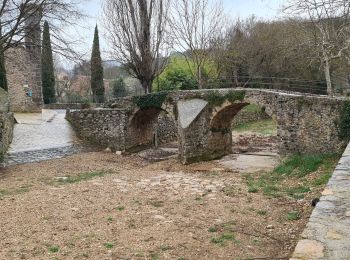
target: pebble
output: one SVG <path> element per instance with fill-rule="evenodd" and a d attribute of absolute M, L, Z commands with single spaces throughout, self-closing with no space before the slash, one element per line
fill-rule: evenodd
<path fill-rule="evenodd" d="M 274 229 L 274 226 L 273 225 L 269 225 L 265 228 L 270 229 Z"/>

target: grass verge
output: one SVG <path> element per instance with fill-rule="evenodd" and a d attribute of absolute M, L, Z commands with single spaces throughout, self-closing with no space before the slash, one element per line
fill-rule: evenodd
<path fill-rule="evenodd" d="M 295 199 L 302 199 L 306 193 L 310 192 L 313 188 L 317 188 L 325 185 L 328 181 L 339 159 L 339 155 L 329 154 L 320 154 L 316 155 L 294 155 L 285 159 L 284 161 L 271 172 L 262 174 L 257 176 L 256 175 L 248 174 L 245 176 L 248 187 L 248 192 L 252 193 L 263 192 L 265 195 L 273 197 L 289 196 Z"/>
<path fill-rule="evenodd" d="M 277 126 L 276 122 L 272 119 L 263 119 L 265 120 L 260 120 L 258 121 L 240 124 L 232 129 L 234 130 L 233 131 L 240 133 L 249 131 L 250 132 L 257 134 L 264 135 L 276 135 L 277 133 Z"/>

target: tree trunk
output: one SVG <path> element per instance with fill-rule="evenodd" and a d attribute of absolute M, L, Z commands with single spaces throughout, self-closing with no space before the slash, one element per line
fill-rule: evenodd
<path fill-rule="evenodd" d="M 202 78 L 202 74 L 201 67 L 199 66 L 197 66 L 197 76 L 198 84 L 198 88 L 201 89 L 203 88 Z"/>
<path fill-rule="evenodd" d="M 328 95 L 332 95 L 332 96 L 334 95 L 334 91 L 333 86 L 331 80 L 330 67 L 329 60 L 327 59 L 325 59 L 324 64 L 324 70 L 327 86 L 327 93 Z"/>
<path fill-rule="evenodd" d="M 152 91 L 152 80 L 142 80 L 141 83 L 142 86 L 144 90 L 145 95 L 146 94 L 150 94 Z"/>

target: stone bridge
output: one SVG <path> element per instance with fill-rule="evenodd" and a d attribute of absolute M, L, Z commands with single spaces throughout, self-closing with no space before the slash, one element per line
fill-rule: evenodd
<path fill-rule="evenodd" d="M 231 153 L 232 145 L 232 135 L 231 124 L 235 116 L 241 109 L 249 104 L 255 104 L 263 108 L 277 123 L 277 130 L 279 153 L 283 155 L 298 153 L 324 153 L 341 152 L 344 147 L 344 143 L 339 136 L 339 125 L 341 113 L 345 99 L 341 98 L 331 98 L 326 96 L 308 95 L 297 93 L 286 93 L 266 90 L 248 89 L 220 89 L 218 90 L 199 90 L 193 91 L 163 92 L 137 97 L 118 100 L 108 108 L 72 111 L 67 113 L 67 118 L 75 128 L 81 137 L 116 150 L 138 151 L 150 146 L 154 142 L 155 131 L 154 131 L 158 116 L 161 112 L 166 114 L 176 123 L 171 126 L 177 128 L 177 134 L 179 145 L 179 154 L 182 163 L 190 163 L 198 161 L 215 159 Z"/>

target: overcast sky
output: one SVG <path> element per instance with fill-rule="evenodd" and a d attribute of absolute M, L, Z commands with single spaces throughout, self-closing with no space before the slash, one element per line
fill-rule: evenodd
<path fill-rule="evenodd" d="M 223 0 L 224 7 L 227 13 L 231 19 L 244 18 L 254 15 L 259 18 L 268 19 L 274 19 L 278 17 L 280 13 L 281 4 L 286 1 L 280 0 Z M 100 20 L 102 15 L 101 4 L 102 0 L 88 0 L 82 5 L 82 9 L 89 17 L 81 22 L 82 28 L 71 29 L 69 33 L 75 36 L 79 35 L 82 39 L 83 44 L 78 48 L 79 50 L 87 53 L 87 58 L 88 58 L 92 43 L 93 37 L 94 27 L 96 23 L 99 25 L 100 31 L 100 35 L 101 49 L 103 53 L 106 53 L 108 48 L 103 36 L 103 30 L 102 25 Z M 106 54 L 104 54 L 103 54 L 103 58 L 107 58 Z"/>

